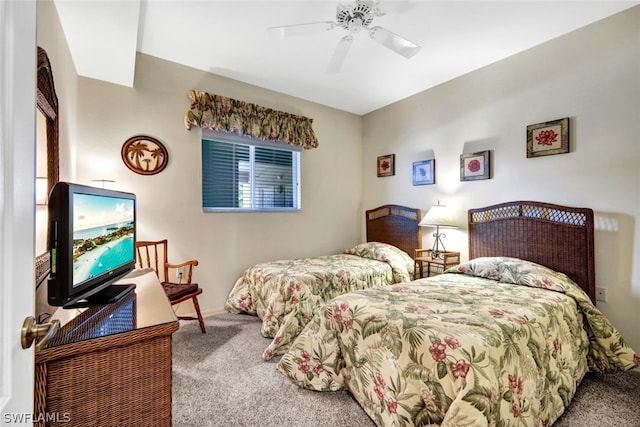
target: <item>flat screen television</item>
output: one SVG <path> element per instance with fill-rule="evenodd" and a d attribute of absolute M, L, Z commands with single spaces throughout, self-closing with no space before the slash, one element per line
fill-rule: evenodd
<path fill-rule="evenodd" d="M 48 249 L 50 253 L 50 271 L 47 297 L 49 305 L 67 307 L 80 307 L 103 304 L 117 301 L 132 290 L 133 285 L 112 285 L 135 268 L 136 214 L 136 198 L 134 194 L 64 182 L 57 182 L 51 191 L 48 208 L 49 220 L 49 236 Z"/>

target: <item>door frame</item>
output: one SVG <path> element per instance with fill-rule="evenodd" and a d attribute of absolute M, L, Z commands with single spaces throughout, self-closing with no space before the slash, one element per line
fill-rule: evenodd
<path fill-rule="evenodd" d="M 33 392 L 34 352 L 33 347 L 23 351 L 20 342 L 21 330 L 24 319 L 34 313 L 35 153 L 36 26 L 36 0 L 0 1 L 0 108 L 0 361 L 0 424 L 33 425 Z"/>

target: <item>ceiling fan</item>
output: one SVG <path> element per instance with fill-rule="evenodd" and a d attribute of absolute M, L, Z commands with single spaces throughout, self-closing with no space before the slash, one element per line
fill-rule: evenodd
<path fill-rule="evenodd" d="M 329 31 L 339 27 L 349 32 L 341 39 L 330 61 L 327 71 L 333 73 L 338 72 L 342 66 L 354 39 L 354 35 L 365 29 L 373 40 L 406 58 L 411 58 L 420 50 L 420 46 L 380 26 L 370 26 L 375 17 L 385 15 L 378 6 L 379 0 L 357 0 L 348 4 L 338 4 L 336 11 L 336 21 L 324 21 L 273 27 L 268 28 L 269 34 L 273 37 L 280 38 L 323 31 Z"/>

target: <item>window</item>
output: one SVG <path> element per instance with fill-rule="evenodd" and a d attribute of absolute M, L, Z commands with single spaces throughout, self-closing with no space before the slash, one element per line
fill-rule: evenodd
<path fill-rule="evenodd" d="M 300 209 L 300 187 L 299 183 L 300 171 L 300 153 L 298 147 L 281 144 L 277 144 L 219 132 L 203 131 L 202 148 L 202 198 L 204 211 L 296 211 Z"/>

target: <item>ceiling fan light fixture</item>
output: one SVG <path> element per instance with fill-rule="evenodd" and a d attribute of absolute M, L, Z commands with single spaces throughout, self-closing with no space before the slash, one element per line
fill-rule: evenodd
<path fill-rule="evenodd" d="M 350 22 L 349 27 L 349 31 L 352 33 L 358 33 L 362 30 L 363 24 L 362 19 L 358 18 L 355 18 Z"/>

